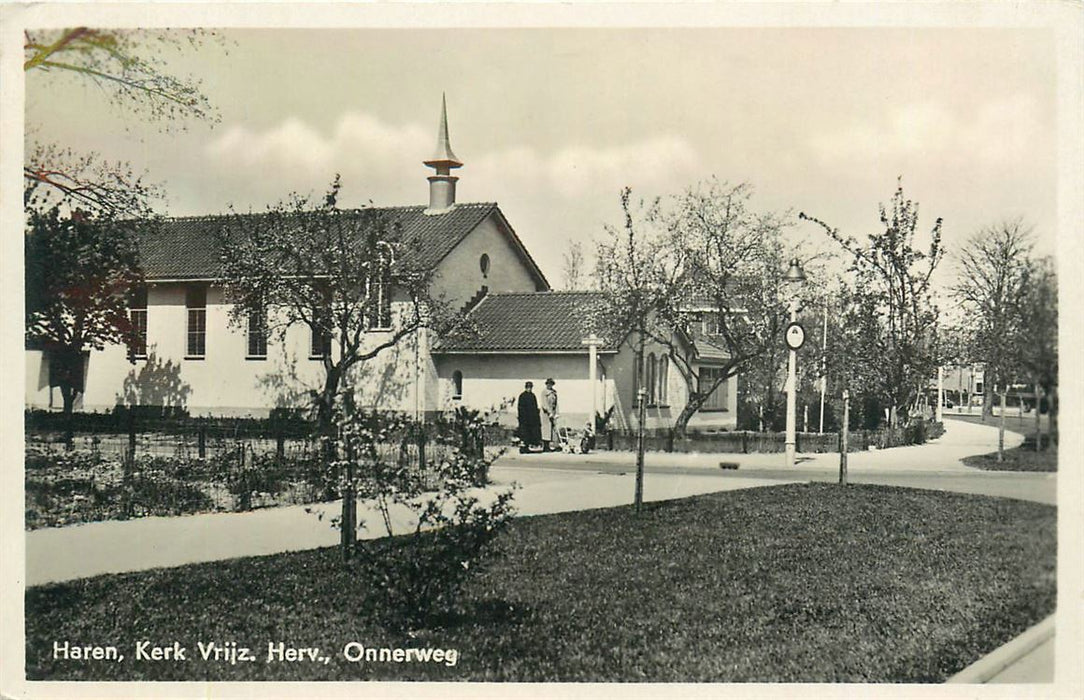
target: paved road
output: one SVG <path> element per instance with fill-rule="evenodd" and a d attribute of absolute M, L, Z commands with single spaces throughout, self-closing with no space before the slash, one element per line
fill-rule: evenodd
<path fill-rule="evenodd" d="M 852 483 L 865 483 L 960 492 L 1021 499 L 1056 505 L 1057 493 L 1057 473 L 1041 473 L 984 471 L 962 464 L 964 457 L 996 450 L 997 430 L 992 426 L 951 420 L 945 435 L 924 445 L 854 453 L 848 456 L 848 480 Z M 794 468 L 786 468 L 783 454 L 710 454 L 646 453 L 645 472 L 649 475 L 687 476 L 712 475 L 722 480 L 750 478 L 787 481 L 839 481 L 839 454 L 800 455 Z M 500 461 L 502 465 L 613 474 L 627 474 L 635 471 L 635 454 L 603 451 L 586 455 L 546 454 L 508 454 Z M 1023 436 L 1006 433 L 1006 448 L 1019 446 Z M 737 469 L 721 469 L 721 464 L 737 465 Z"/>

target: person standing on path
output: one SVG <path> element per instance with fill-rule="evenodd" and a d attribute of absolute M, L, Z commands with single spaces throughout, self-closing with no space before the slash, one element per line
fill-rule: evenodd
<path fill-rule="evenodd" d="M 527 381 L 523 392 L 519 395 L 517 403 L 518 421 L 518 433 L 521 443 L 520 453 L 528 453 L 531 447 L 539 446 L 542 440 L 541 423 L 538 403 L 533 391 L 533 382 Z"/>
<path fill-rule="evenodd" d="M 551 452 L 551 444 L 558 441 L 557 431 L 558 409 L 558 397 L 555 388 L 555 381 L 551 378 L 546 378 L 546 388 L 542 396 L 542 432 L 543 452 Z"/>

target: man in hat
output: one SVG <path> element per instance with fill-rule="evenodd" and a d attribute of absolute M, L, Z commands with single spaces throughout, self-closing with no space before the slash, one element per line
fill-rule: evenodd
<path fill-rule="evenodd" d="M 542 437 L 543 451 L 548 453 L 551 449 L 551 443 L 558 442 L 558 397 L 555 388 L 555 381 L 551 378 L 546 378 L 546 388 L 542 396 Z"/>
<path fill-rule="evenodd" d="M 519 395 L 517 403 L 518 421 L 518 433 L 521 443 L 520 453 L 528 453 L 530 447 L 538 446 L 541 442 L 541 422 L 537 400 L 533 392 L 533 384 L 530 380 L 525 385 L 525 390 Z"/>

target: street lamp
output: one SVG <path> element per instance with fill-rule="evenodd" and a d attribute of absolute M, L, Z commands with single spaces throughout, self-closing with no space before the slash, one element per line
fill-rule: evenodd
<path fill-rule="evenodd" d="M 784 279 L 788 289 L 790 321 L 785 334 L 785 340 L 789 350 L 787 388 L 787 405 L 785 447 L 786 467 L 792 467 L 796 464 L 796 351 L 804 344 L 805 335 L 803 327 L 796 321 L 799 307 L 799 292 L 806 278 L 798 258 L 793 258 Z"/>

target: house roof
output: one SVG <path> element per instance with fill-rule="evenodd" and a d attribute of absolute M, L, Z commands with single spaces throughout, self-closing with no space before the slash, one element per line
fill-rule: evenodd
<path fill-rule="evenodd" d="M 376 208 L 386 219 L 389 228 L 399 231 L 405 258 L 398 262 L 407 268 L 430 270 L 437 266 L 465 237 L 494 212 L 507 230 L 514 247 L 534 274 L 545 284 L 545 278 L 501 213 L 496 203 L 461 203 L 440 214 L 426 214 L 423 205 L 398 207 Z M 140 254 L 147 280 L 213 280 L 222 276 L 218 232 L 234 217 L 222 215 L 174 218 L 162 221 L 160 225 L 143 229 L 139 236 Z M 243 214 L 238 216 L 253 219 L 267 215 L 263 214 Z"/>
<path fill-rule="evenodd" d="M 703 362 L 725 362 L 731 359 L 730 353 L 718 346 L 701 338 L 697 338 L 694 343 L 697 359 Z"/>
<path fill-rule="evenodd" d="M 433 350 L 434 354 L 468 353 L 587 353 L 589 348 L 582 342 L 591 334 L 591 320 L 602 299 L 600 292 L 549 292 L 500 293 L 488 295 L 468 313 L 469 330 L 442 338 Z M 616 343 L 605 341 L 599 346 L 602 352 L 616 351 Z"/>

